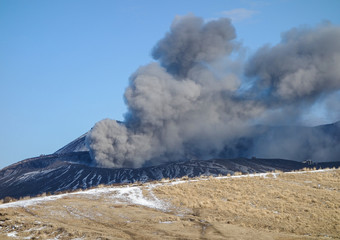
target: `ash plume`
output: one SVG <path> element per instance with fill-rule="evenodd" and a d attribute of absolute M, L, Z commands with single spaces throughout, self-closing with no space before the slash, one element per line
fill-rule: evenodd
<path fill-rule="evenodd" d="M 268 107 L 261 117 L 262 123 L 271 125 L 275 124 L 280 125 L 299 124 L 303 123 L 304 115 L 317 104 L 327 118 L 335 121 L 339 120 L 340 84 L 340 28 L 327 23 L 311 28 L 304 27 L 292 29 L 282 34 L 282 39 L 280 43 L 272 47 L 267 45 L 257 51 L 253 57 L 246 63 L 245 74 L 255 80 L 249 94 L 260 96 L 259 100 Z M 340 133 L 340 124 L 336 123 L 332 128 L 333 132 L 326 132 L 319 128 L 314 129 L 290 127 L 277 127 L 257 138 L 251 151 L 253 155 L 269 158 L 283 158 L 297 160 L 310 159 L 314 161 L 337 161 L 340 151 L 339 139 Z"/>
<path fill-rule="evenodd" d="M 238 63 L 229 56 L 233 53 L 237 54 L 242 45 L 236 41 L 236 32 L 229 19 L 224 18 L 207 22 L 193 15 L 175 18 L 168 33 L 157 43 L 152 52 L 154 59 L 158 61 L 139 68 L 129 79 L 129 85 L 124 95 L 128 110 L 123 124 L 107 118 L 97 123 L 88 134 L 87 141 L 91 156 L 97 166 L 117 168 L 124 167 L 138 168 L 142 166 L 155 165 L 170 161 L 186 160 L 195 158 L 206 159 L 214 157 L 238 157 L 256 153 L 254 146 L 262 149 L 261 141 L 255 141 L 256 135 L 253 125 L 273 119 L 278 111 L 283 117 L 285 112 L 294 112 L 292 119 L 297 119 L 301 117 L 303 106 L 311 107 L 324 94 L 340 88 L 339 73 L 340 39 L 339 28 L 329 25 L 311 29 L 294 29 L 284 34 L 281 43 L 273 47 L 266 46 L 260 49 L 245 65 L 246 80 L 252 79 L 252 85 L 249 90 L 242 90 L 242 79 L 237 67 Z M 261 139 L 264 144 L 267 139 Z"/>
<path fill-rule="evenodd" d="M 340 28 L 329 24 L 324 24 L 314 29 L 308 28 L 295 28 L 283 34 L 281 43 L 273 47 L 267 46 L 260 48 L 247 64 L 246 69 L 246 73 L 248 77 L 255 77 L 254 91 L 259 92 L 264 92 L 274 101 L 294 102 L 304 100 L 313 100 L 328 92 L 332 92 L 340 87 Z"/>
<path fill-rule="evenodd" d="M 160 61 L 162 66 L 167 69 L 167 71 L 182 78 L 187 77 L 188 73 L 196 64 L 200 63 L 211 62 L 232 52 L 235 46 L 235 42 L 231 41 L 236 38 L 235 30 L 229 19 L 225 18 L 209 22 L 205 24 L 204 23 L 203 19 L 190 15 L 183 17 L 177 17 L 171 25 L 171 30 L 164 38 L 159 41 L 153 50 L 152 54 L 155 59 Z"/>

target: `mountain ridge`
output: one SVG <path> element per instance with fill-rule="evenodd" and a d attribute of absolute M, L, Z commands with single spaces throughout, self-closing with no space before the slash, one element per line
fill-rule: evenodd
<path fill-rule="evenodd" d="M 190 160 L 176 161 L 138 168 L 110 168 L 96 167 L 91 157 L 88 149 L 86 145 L 86 133 L 72 141 L 52 154 L 29 158 L 13 164 L 0 170 L 0 199 L 8 196 L 17 198 L 29 195 L 32 196 L 46 192 L 53 192 L 73 190 L 80 188 L 84 189 L 101 184 L 115 184 L 135 182 L 144 182 L 163 179 L 162 178 L 196 177 L 203 175 L 210 175 L 214 176 L 232 174 L 236 172 L 248 173 L 265 172 L 277 170 L 286 171 L 298 170 L 307 167 L 325 168 L 326 167 L 340 167 L 340 162 L 336 155 L 332 156 L 336 161 L 327 161 L 326 158 L 319 162 L 314 162 L 309 157 L 311 153 L 303 156 L 300 161 L 287 160 L 287 158 L 273 157 L 261 157 L 248 151 L 254 146 L 255 138 L 251 139 L 243 139 L 239 140 L 239 152 L 232 152 L 237 157 L 227 157 L 232 155 L 225 154 L 209 160 Z M 314 127 L 309 127 L 299 131 L 295 130 L 289 131 L 296 134 L 307 133 L 305 136 L 309 136 L 316 131 L 327 134 L 331 140 L 332 146 L 338 146 L 340 142 L 340 121 L 336 123 Z M 257 128 L 259 137 L 267 140 L 278 135 L 282 132 L 287 132 L 286 128 L 275 130 L 275 128 L 265 127 L 261 128 Z M 312 142 L 309 140 L 301 145 L 311 149 L 315 143 L 318 144 L 318 141 Z M 242 151 L 247 153 L 248 157 L 241 155 Z M 227 154 L 230 149 L 226 149 Z"/>
<path fill-rule="evenodd" d="M 318 168 L 331 167 L 340 167 L 340 162 L 318 163 L 312 164 L 280 159 L 261 159 L 257 158 L 249 159 L 243 158 L 229 159 L 196 160 L 177 162 L 173 162 L 155 166 L 134 169 L 128 168 L 115 169 L 94 167 L 89 164 L 84 164 L 85 161 L 90 162 L 91 158 L 88 152 L 75 152 L 66 154 L 53 154 L 25 160 L 7 167 L 0 171 L 0 199 L 8 196 L 16 198 L 27 196 L 32 196 L 47 192 L 55 193 L 56 192 L 88 188 L 102 184 L 115 184 L 139 182 L 144 182 L 166 178 L 179 178 L 184 176 L 195 177 L 203 175 L 212 176 L 232 174 L 236 172 L 248 173 L 265 172 L 277 170 L 286 171 L 298 170 L 307 167 L 314 167 Z"/>

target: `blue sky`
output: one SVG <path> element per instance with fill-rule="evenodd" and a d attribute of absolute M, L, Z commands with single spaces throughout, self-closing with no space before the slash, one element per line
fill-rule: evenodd
<path fill-rule="evenodd" d="M 128 78 L 138 67 L 152 61 L 150 53 L 153 46 L 166 32 L 175 16 L 191 13 L 208 20 L 223 17 L 232 17 L 238 37 L 250 54 L 266 43 L 275 44 L 279 42 L 281 33 L 293 27 L 304 25 L 314 26 L 325 20 L 340 25 L 340 0 L 301 0 L 251 1 L 243 0 L 235 1 L 217 0 L 213 1 L 187 0 L 114 0 L 89 1 L 85 0 L 52 1 L 0 0 L 0 82 L 1 86 L 0 103 L 0 168 L 26 158 L 44 154 L 52 153 L 64 145 L 87 131 L 98 121 L 105 118 L 122 119 L 126 109 L 123 98 L 124 91 L 128 84 Z"/>

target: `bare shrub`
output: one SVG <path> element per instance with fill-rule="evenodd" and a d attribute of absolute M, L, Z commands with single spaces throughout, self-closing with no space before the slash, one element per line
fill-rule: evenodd
<path fill-rule="evenodd" d="M 15 201 L 16 201 L 16 199 L 12 197 L 7 196 L 3 199 L 3 203 L 9 203 Z"/>

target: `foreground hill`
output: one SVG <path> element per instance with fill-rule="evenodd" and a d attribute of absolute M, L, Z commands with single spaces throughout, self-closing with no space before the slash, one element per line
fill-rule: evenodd
<path fill-rule="evenodd" d="M 198 179 L 183 179 L 179 181 L 167 181 L 150 183 L 139 185 L 130 185 L 111 187 L 104 187 L 72 193 L 29 199 L 0 205 L 0 239 L 135 239 L 318 239 L 339 239 L 340 233 L 340 169 L 318 171 L 287 173 L 274 173 Z"/>

